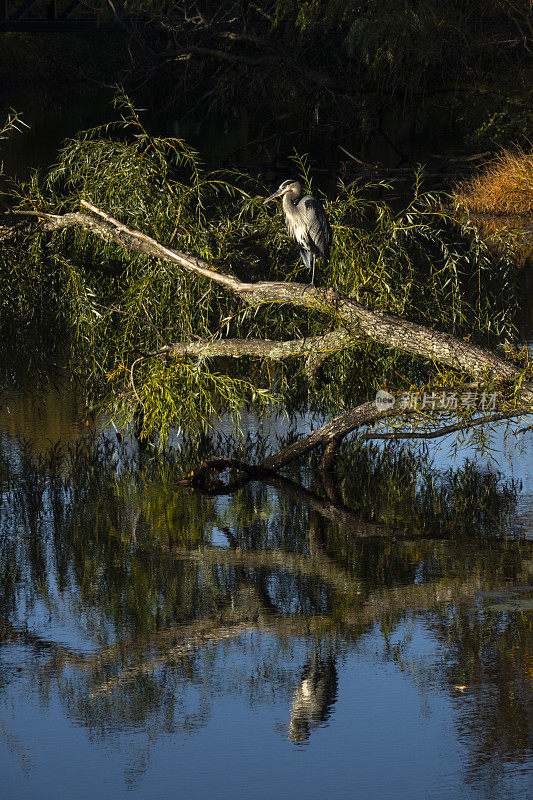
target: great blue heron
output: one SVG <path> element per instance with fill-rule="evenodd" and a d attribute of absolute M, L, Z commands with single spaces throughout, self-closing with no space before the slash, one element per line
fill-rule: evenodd
<path fill-rule="evenodd" d="M 283 196 L 283 210 L 288 231 L 297 242 L 304 265 L 311 270 L 311 285 L 314 285 L 316 259 L 321 256 L 325 265 L 329 263 L 332 235 L 329 221 L 322 205 L 317 199 L 310 195 L 303 194 L 301 182 L 292 180 L 285 180 L 277 190 L 264 201 L 265 204 L 277 197 Z"/>

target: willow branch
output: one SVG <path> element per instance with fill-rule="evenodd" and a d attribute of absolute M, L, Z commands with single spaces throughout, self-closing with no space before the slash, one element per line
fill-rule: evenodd
<path fill-rule="evenodd" d="M 285 282 L 269 282 L 245 283 L 234 277 L 217 272 L 209 264 L 193 255 L 165 247 L 147 235 L 129 228 L 87 201 L 82 200 L 81 204 L 96 216 L 84 214 L 47 215 L 46 229 L 53 230 L 75 226 L 80 226 L 108 241 L 143 254 L 172 262 L 193 273 L 220 285 L 235 294 L 249 305 L 275 303 L 309 308 L 336 320 L 355 336 L 363 336 L 388 348 L 393 348 L 421 358 L 445 365 L 482 380 L 512 381 L 520 378 L 521 372 L 516 366 L 490 351 L 442 332 L 384 313 L 368 309 L 333 289 L 323 289 Z M 338 441 L 359 427 L 372 424 L 398 414 L 394 409 L 379 411 L 373 402 L 367 402 L 337 417 L 312 433 L 264 460 L 260 466 L 266 469 L 277 470 L 319 446 L 327 446 L 333 441 Z M 523 382 L 517 399 L 522 407 L 533 405 L 533 389 Z"/>

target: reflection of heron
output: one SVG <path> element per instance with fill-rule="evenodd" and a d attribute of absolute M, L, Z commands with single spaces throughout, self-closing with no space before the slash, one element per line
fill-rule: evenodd
<path fill-rule="evenodd" d="M 308 739 L 313 730 L 328 719 L 337 695 L 337 675 L 334 658 L 330 655 L 323 659 L 317 651 L 304 668 L 300 685 L 294 693 L 289 728 L 289 739 L 295 742 L 301 742 Z"/>
<path fill-rule="evenodd" d="M 297 181 L 288 180 L 283 182 L 273 194 L 264 201 L 264 204 L 279 196 L 283 196 L 283 210 L 288 231 L 297 242 L 303 263 L 312 272 L 311 285 L 314 285 L 314 279 L 316 259 L 321 256 L 325 265 L 329 263 L 332 234 L 330 225 L 322 204 L 312 196 L 303 194 L 302 185 Z"/>

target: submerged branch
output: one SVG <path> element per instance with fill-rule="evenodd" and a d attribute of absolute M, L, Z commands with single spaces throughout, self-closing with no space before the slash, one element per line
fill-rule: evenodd
<path fill-rule="evenodd" d="M 325 446 L 334 441 L 339 442 L 350 433 L 361 426 L 371 424 L 393 416 L 398 416 L 398 411 L 391 409 L 381 411 L 377 409 L 374 401 L 370 401 L 338 416 L 310 434 L 283 448 L 275 454 L 269 456 L 257 465 L 249 465 L 235 459 L 219 458 L 210 459 L 196 467 L 181 483 L 182 485 L 197 486 L 210 494 L 223 494 L 231 492 L 240 487 L 249 480 L 269 478 L 280 469 L 318 447 Z M 244 474 L 244 478 L 239 478 L 226 484 L 220 482 L 210 483 L 212 476 L 227 469 L 235 469 Z"/>

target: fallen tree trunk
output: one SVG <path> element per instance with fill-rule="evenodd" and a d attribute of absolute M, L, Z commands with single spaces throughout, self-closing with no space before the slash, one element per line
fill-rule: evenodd
<path fill-rule="evenodd" d="M 229 290 L 250 305 L 269 303 L 289 304 L 306 307 L 342 322 L 353 339 L 363 336 L 387 347 L 397 349 L 418 357 L 431 360 L 480 378 L 490 377 L 502 381 L 511 381 L 520 377 L 520 370 L 512 364 L 488 350 L 445 333 L 378 311 L 373 311 L 333 289 L 322 289 L 296 283 L 278 282 L 245 283 L 235 277 L 219 273 L 203 260 L 193 255 L 165 247 L 147 235 L 129 228 L 83 199 L 80 203 L 100 218 L 81 213 L 70 213 L 62 215 L 41 214 L 46 220 L 44 227 L 49 230 L 59 230 L 77 225 L 105 240 L 146 255 L 170 261 Z M 529 401 L 533 402 L 533 391 L 525 386 Z M 243 355 L 247 354 L 245 340 L 243 340 Z M 182 347 L 184 343 L 179 343 L 176 348 Z"/>
<path fill-rule="evenodd" d="M 43 227 L 51 232 L 73 227 L 80 227 L 106 241 L 147 256 L 166 260 L 229 291 L 249 306 L 272 303 L 305 307 L 327 317 L 334 328 L 323 335 L 289 341 L 230 339 L 197 340 L 171 343 L 157 350 L 141 353 L 134 363 L 145 358 L 173 359 L 191 357 L 240 357 L 251 356 L 278 360 L 291 357 L 306 357 L 310 372 L 332 352 L 353 346 L 362 338 L 454 369 L 471 376 L 479 382 L 517 382 L 516 405 L 511 411 L 472 421 L 466 420 L 442 430 L 442 434 L 452 430 L 529 413 L 533 410 L 533 386 L 520 380 L 524 377 L 518 367 L 491 351 L 448 334 L 382 312 L 368 309 L 353 299 L 335 290 L 310 287 L 298 283 L 276 282 L 246 283 L 233 276 L 219 273 L 203 260 L 191 254 L 166 247 L 147 235 L 129 228 L 89 202 L 82 199 L 81 203 L 91 214 L 77 212 L 55 215 L 37 212 L 43 219 Z M 338 443 L 355 429 L 411 412 L 408 408 L 379 409 L 372 400 L 338 416 L 307 436 L 264 459 L 261 464 L 248 470 L 262 469 L 271 474 L 319 446 L 329 447 L 329 462 Z M 204 464 L 200 469 L 204 473 L 208 471 Z"/>
<path fill-rule="evenodd" d="M 358 428 L 398 416 L 398 412 L 393 409 L 386 411 L 379 411 L 376 407 L 375 402 L 371 401 L 341 415 L 315 431 L 263 460 L 261 466 L 268 470 L 277 471 L 297 459 L 319 446 L 332 449 L 323 460 L 322 467 L 328 469 L 332 467 L 337 448 L 344 438 Z M 436 438 L 483 424 L 488 424 L 518 417 L 531 412 L 529 405 L 508 414 L 497 414 L 465 421 L 455 425 L 442 426 L 436 430 L 428 431 L 423 430 L 398 434 L 392 431 L 386 433 L 368 434 L 362 435 L 364 439 L 376 439 L 380 438 L 389 440 L 410 438 L 417 439 Z"/>

